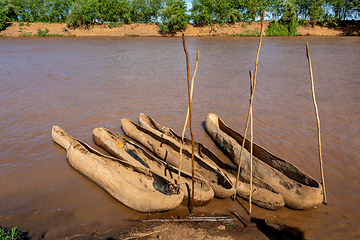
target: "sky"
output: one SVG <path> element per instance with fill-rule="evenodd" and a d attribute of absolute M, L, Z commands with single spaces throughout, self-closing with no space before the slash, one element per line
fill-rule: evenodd
<path fill-rule="evenodd" d="M 192 6 L 192 5 L 191 1 L 193 0 L 187 0 L 185 1 L 187 5 L 187 9 L 189 10 Z"/>

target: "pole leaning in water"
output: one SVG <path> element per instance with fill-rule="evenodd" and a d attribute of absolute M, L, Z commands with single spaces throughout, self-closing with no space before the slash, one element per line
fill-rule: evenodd
<path fill-rule="evenodd" d="M 188 105 L 189 110 L 190 122 L 190 129 L 192 144 L 192 194 L 190 202 L 190 213 L 194 212 L 193 211 L 193 207 L 194 191 L 194 138 L 192 128 L 192 117 L 191 98 L 191 90 L 190 81 L 189 64 L 189 60 L 188 53 L 186 47 L 184 34 L 182 34 L 182 38 L 184 51 L 186 56 L 187 72 L 188 91 L 189 107 Z"/>
<path fill-rule="evenodd" d="M 325 187 L 324 175 L 323 168 L 322 154 L 321 141 L 320 125 L 320 121 L 318 111 L 318 109 L 315 96 L 314 84 L 312 68 L 311 64 L 311 60 L 309 50 L 308 41 L 306 44 L 306 49 L 308 61 L 310 76 L 311 80 L 312 94 L 313 102 L 315 110 L 317 120 L 318 140 L 319 153 L 320 167 L 322 181 L 323 193 L 324 197 L 323 202 L 325 204 L 327 204 L 327 201 Z"/>
<path fill-rule="evenodd" d="M 235 190 L 238 183 L 241 166 L 242 158 L 245 142 L 246 137 L 247 133 L 248 126 L 250 118 L 250 109 L 252 112 L 252 106 L 253 100 L 256 84 L 257 68 L 260 50 L 261 48 L 262 39 L 263 35 L 263 25 L 265 13 L 265 11 L 264 9 L 263 14 L 261 20 L 261 26 L 259 43 L 258 47 L 256 60 L 255 65 L 253 80 L 250 81 L 253 82 L 252 87 L 250 102 L 249 107 L 249 111 L 245 127 L 242 145 L 240 156 L 238 170 L 235 185 Z M 235 191 L 234 198 L 235 199 L 236 197 L 236 193 Z"/>

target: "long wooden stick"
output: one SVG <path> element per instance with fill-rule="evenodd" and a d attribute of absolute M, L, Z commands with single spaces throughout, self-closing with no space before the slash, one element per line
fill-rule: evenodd
<path fill-rule="evenodd" d="M 190 213 L 194 212 L 193 211 L 193 207 L 194 191 L 194 139 L 192 125 L 192 117 L 191 98 L 191 92 L 190 79 L 189 64 L 189 60 L 188 53 L 186 47 L 184 34 L 182 34 L 183 46 L 186 57 L 187 69 L 187 73 L 188 91 L 189 107 L 190 125 L 190 129 L 192 144 L 192 194 L 190 204 Z"/>
<path fill-rule="evenodd" d="M 308 42 L 307 41 L 306 46 L 307 56 L 308 60 L 310 76 L 311 80 L 312 94 L 313 102 L 315 110 L 317 120 L 318 140 L 319 153 L 320 167 L 322 181 L 323 193 L 324 198 L 323 199 L 323 203 L 327 205 L 327 201 L 325 187 L 324 175 L 323 168 L 322 154 L 321 141 L 320 125 L 320 121 L 318 111 L 318 109 L 315 96 L 314 84 L 312 68 L 311 64 L 311 60 L 309 50 Z"/>
<path fill-rule="evenodd" d="M 263 35 L 263 24 L 265 15 L 265 11 L 264 9 L 263 14 L 261 20 L 261 25 L 260 36 L 257 54 L 255 65 L 253 84 L 252 90 L 249 107 L 249 112 L 245 127 L 243 138 L 242 147 L 241 149 L 239 163 L 237 175 L 235 186 L 235 190 L 238 183 L 241 166 L 242 158 L 245 142 L 246 137 L 247 133 L 248 125 L 250 118 L 250 110 L 252 107 L 253 100 L 256 84 L 257 68 L 260 50 L 261 48 L 262 39 Z M 235 191 L 234 198 L 235 199 L 236 197 L 236 193 Z"/>
<path fill-rule="evenodd" d="M 179 153 L 180 157 L 179 155 L 178 180 L 178 184 L 180 187 L 181 175 L 181 171 L 182 153 L 184 137 L 186 129 L 189 116 L 189 108 L 188 106 L 187 113 L 185 121 L 182 133 L 180 149 Z M 191 101 L 192 99 L 193 92 L 194 86 L 194 82 L 197 71 L 200 54 L 200 50 L 197 50 L 197 53 L 196 64 L 194 72 L 191 83 Z"/>
<path fill-rule="evenodd" d="M 250 144 L 251 142 L 250 147 L 250 185 L 249 202 L 249 215 L 251 215 L 252 207 L 252 200 L 251 202 L 252 196 L 252 191 L 253 169 L 253 115 L 252 106 L 250 109 Z M 254 84 L 254 78 L 251 85 L 253 86 Z"/>

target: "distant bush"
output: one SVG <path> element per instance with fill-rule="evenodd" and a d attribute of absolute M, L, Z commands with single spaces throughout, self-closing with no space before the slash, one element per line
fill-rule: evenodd
<path fill-rule="evenodd" d="M 120 27 L 125 23 L 121 22 L 112 22 L 108 23 L 108 26 L 110 29 L 116 27 Z"/>
<path fill-rule="evenodd" d="M 244 33 L 239 33 L 231 35 L 234 36 L 239 36 L 252 37 L 256 37 L 260 36 L 260 33 L 258 31 L 254 30 L 255 31 L 250 30 L 246 30 Z"/>
<path fill-rule="evenodd" d="M 31 37 L 32 35 L 32 33 L 23 33 L 18 36 L 22 37 Z"/>
<path fill-rule="evenodd" d="M 265 30 L 266 36 L 294 36 L 298 35 L 297 29 L 299 25 L 299 22 L 297 21 L 291 21 L 287 22 L 279 21 L 272 20 L 269 25 L 267 29 Z"/>
<path fill-rule="evenodd" d="M 76 36 L 74 35 L 57 34 L 49 34 L 49 31 L 46 27 L 45 30 L 38 29 L 38 34 L 33 36 L 46 37 L 60 37 L 71 36 Z M 25 35 L 27 34 L 21 35 L 19 36 L 31 36 L 31 32 L 30 35 Z"/>
<path fill-rule="evenodd" d="M 8 21 L 10 21 L 10 20 L 7 16 L 8 13 L 7 12 L 5 9 L 0 9 L 0 30 L 3 30 L 4 29 L 6 25 L 4 24 Z"/>
<path fill-rule="evenodd" d="M 139 37 L 139 35 L 135 34 L 127 34 L 124 36 L 129 37 Z"/>
<path fill-rule="evenodd" d="M 266 36 L 288 36 L 288 29 L 283 25 L 278 22 L 279 21 L 272 20 L 269 25 L 267 29 L 265 30 Z"/>
<path fill-rule="evenodd" d="M 186 4 L 184 0 L 174 0 L 169 3 L 165 8 L 160 10 L 160 16 L 163 21 L 158 26 L 160 30 L 160 32 L 165 33 L 169 33 L 184 29 L 187 27 L 189 19 L 188 15 L 186 13 Z"/>
<path fill-rule="evenodd" d="M 38 34 L 36 35 L 43 37 L 50 35 L 49 34 L 48 35 L 49 31 L 46 27 L 45 30 L 38 29 Z"/>

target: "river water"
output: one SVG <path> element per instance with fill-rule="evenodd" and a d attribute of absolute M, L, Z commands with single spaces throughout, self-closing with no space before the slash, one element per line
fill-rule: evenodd
<path fill-rule="evenodd" d="M 59 125 L 71 135 L 94 145 L 91 134 L 94 127 L 106 127 L 114 132 L 121 132 L 120 118 L 128 118 L 136 122 L 140 112 L 147 114 L 161 124 L 173 128 L 177 133 L 181 132 L 187 109 L 187 87 L 185 58 L 181 38 L 0 38 L 0 210 L 0 226 L 12 227 L 16 225 L 36 236 L 44 236 L 50 240 L 75 235 L 84 236 L 96 230 L 101 233 L 117 228 L 127 228 L 132 224 L 129 220 L 187 215 L 189 210 L 183 205 L 169 212 L 148 215 L 131 210 L 115 200 L 97 186 L 70 167 L 66 160 L 65 150 L 53 142 L 51 135 L 52 125 Z M 360 220 L 359 162 L 360 154 L 360 37 L 280 37 L 276 38 L 264 38 L 260 55 L 253 111 L 254 117 L 254 141 L 282 158 L 286 159 L 320 181 L 320 170 L 318 158 L 316 119 L 311 94 L 311 89 L 305 44 L 309 43 L 321 124 L 324 170 L 328 204 L 309 210 L 302 211 L 285 208 L 275 212 L 253 207 L 252 216 L 297 228 L 304 233 L 305 239 L 351 239 L 360 238 L 359 224 Z M 211 38 L 186 38 L 192 73 L 195 65 L 196 49 L 200 49 L 200 61 L 195 83 L 193 102 L 193 123 L 195 140 L 203 143 L 225 161 L 229 161 L 219 150 L 204 130 L 203 123 L 208 112 L 215 112 L 231 127 L 242 132 L 246 121 L 249 98 L 249 82 L 248 71 L 254 69 L 258 38 L 227 38 L 215 37 Z M 244 211 L 239 204 L 229 199 L 221 200 L 215 199 L 206 206 L 195 208 L 195 213 L 208 215 L 227 214 L 231 211 Z M 250 207 L 246 201 L 241 201 L 245 208 Z"/>

